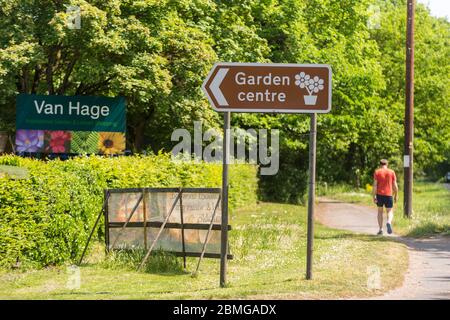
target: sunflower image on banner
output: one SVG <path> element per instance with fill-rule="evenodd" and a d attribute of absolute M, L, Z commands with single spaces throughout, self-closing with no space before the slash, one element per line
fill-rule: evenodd
<path fill-rule="evenodd" d="M 118 132 L 99 132 L 98 151 L 101 154 L 122 154 L 125 149 L 125 137 L 124 133 Z"/>
<path fill-rule="evenodd" d="M 125 149 L 126 143 L 125 134 L 121 132 L 113 132 L 74 131 L 72 134 L 72 138 L 70 148 L 70 153 L 87 154 L 103 154 L 107 155 L 118 154 L 123 154 Z"/>

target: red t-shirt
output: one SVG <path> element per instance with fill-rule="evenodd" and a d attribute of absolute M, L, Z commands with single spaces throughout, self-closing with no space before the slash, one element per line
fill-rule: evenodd
<path fill-rule="evenodd" d="M 392 196 L 393 184 L 394 184 L 396 180 L 396 176 L 394 171 L 390 169 L 386 168 L 380 168 L 375 171 L 374 176 L 374 180 L 376 180 L 377 184 L 377 188 L 376 193 L 380 195 Z"/>

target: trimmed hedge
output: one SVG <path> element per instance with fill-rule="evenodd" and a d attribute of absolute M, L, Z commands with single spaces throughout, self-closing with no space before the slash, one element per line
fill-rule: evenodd
<path fill-rule="evenodd" d="M 40 267 L 78 261 L 89 233 L 102 206 L 104 188 L 153 187 L 220 187 L 222 170 L 220 164 L 173 162 L 167 153 L 151 156 L 141 156 L 106 158 L 96 156 L 86 157 L 77 157 L 66 161 L 54 160 L 48 162 L 15 156 L 0 156 L 0 165 L 11 165 L 26 168 L 29 172 L 29 178 L 14 180 L 6 176 L 0 177 L 0 266 L 10 267 L 18 263 L 23 266 Z M 229 201 L 231 209 L 256 203 L 257 197 L 257 167 L 246 164 L 230 165 L 230 182 Z M 99 237 L 103 236 L 103 224 L 99 228 Z"/>

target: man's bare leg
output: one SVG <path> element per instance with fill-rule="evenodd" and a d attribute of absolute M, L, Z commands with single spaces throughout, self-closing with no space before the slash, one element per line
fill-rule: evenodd
<path fill-rule="evenodd" d="M 394 213 L 393 208 L 387 208 L 387 223 L 392 224 L 393 217 Z"/>
<path fill-rule="evenodd" d="M 393 213 L 393 208 L 387 208 L 387 230 L 388 234 L 392 234 L 392 227 Z"/>
<path fill-rule="evenodd" d="M 383 207 L 378 207 L 378 219 L 379 231 L 382 231 L 383 223 Z"/>

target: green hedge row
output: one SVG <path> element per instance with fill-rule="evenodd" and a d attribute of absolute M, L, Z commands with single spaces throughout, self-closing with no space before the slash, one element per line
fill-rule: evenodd
<path fill-rule="evenodd" d="M 104 188 L 151 187 L 221 187 L 221 164 L 173 162 L 167 153 L 151 156 L 141 156 L 106 158 L 94 156 L 90 157 L 79 157 L 64 161 L 54 160 L 47 162 L 14 156 L 0 156 L 0 165 L 10 165 L 26 168 L 29 173 L 27 179 L 13 179 L 7 175 L 0 175 L 0 266 L 9 267 L 19 264 L 23 266 L 40 267 L 77 261 L 101 207 Z M 251 165 L 238 164 L 230 166 L 230 208 L 255 204 L 257 199 L 257 168 Z M 102 236 L 101 226 L 98 234 Z"/>

